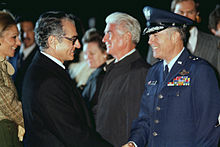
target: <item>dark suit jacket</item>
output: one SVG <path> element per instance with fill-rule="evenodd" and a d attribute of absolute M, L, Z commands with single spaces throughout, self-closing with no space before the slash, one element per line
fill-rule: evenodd
<path fill-rule="evenodd" d="M 87 110 L 83 100 L 77 89 L 74 85 L 71 79 L 68 74 L 64 69 L 44 55 L 38 52 L 35 57 L 26 74 L 23 86 L 23 93 L 22 102 L 24 117 L 25 124 L 25 128 L 24 145 L 27 147 L 106 147 L 111 146 L 102 139 L 94 130 Z"/>
<path fill-rule="evenodd" d="M 149 71 L 146 80 L 146 85 L 144 93 L 142 97 L 140 110 L 138 119 L 135 120 L 132 127 L 130 140 L 134 141 L 138 147 L 143 147 L 148 143 L 147 147 L 217 147 L 217 145 L 220 133 L 220 127 L 215 127 L 218 122 L 217 120 L 220 110 L 220 92 L 214 71 L 208 63 L 200 58 L 190 55 L 188 51 L 185 49 L 175 63 L 166 79 L 163 81 L 163 60 L 153 65 Z"/>
<path fill-rule="evenodd" d="M 126 143 L 129 136 L 132 120 L 136 118 L 138 115 L 141 97 L 143 93 L 145 85 L 145 79 L 150 65 L 146 63 L 137 51 L 135 52 L 116 63 L 112 62 L 108 65 L 101 87 L 98 97 L 98 104 L 96 118 L 96 128 L 99 133 L 108 141 L 114 145 L 115 147 L 119 147 Z"/>
<path fill-rule="evenodd" d="M 22 86 L 25 74 L 28 68 L 31 63 L 34 56 L 36 52 L 39 52 L 39 49 L 37 45 L 36 45 L 34 49 L 32 51 L 22 63 L 21 67 L 19 68 L 17 67 L 19 54 L 19 48 L 16 52 L 14 57 L 9 58 L 9 62 L 12 63 L 12 64 L 15 69 L 15 73 L 12 77 L 13 80 L 15 84 L 18 94 L 19 101 L 20 99 L 21 101 L 22 93 Z"/>

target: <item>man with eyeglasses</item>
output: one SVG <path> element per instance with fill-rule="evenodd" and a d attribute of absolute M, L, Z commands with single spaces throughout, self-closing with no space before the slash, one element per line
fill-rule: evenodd
<path fill-rule="evenodd" d="M 42 14 L 36 23 L 35 34 L 36 42 L 40 48 L 40 52 L 36 54 L 28 70 L 24 80 L 22 102 L 25 124 L 24 146 L 27 147 L 112 147 L 109 143 L 102 139 L 100 135 L 95 130 L 87 109 L 80 94 L 65 69 L 64 61 L 73 60 L 74 58 L 74 52 L 75 48 L 80 48 L 80 44 L 77 35 L 77 31 L 75 25 L 74 18 L 71 14 L 67 14 L 63 12 L 50 11 Z"/>

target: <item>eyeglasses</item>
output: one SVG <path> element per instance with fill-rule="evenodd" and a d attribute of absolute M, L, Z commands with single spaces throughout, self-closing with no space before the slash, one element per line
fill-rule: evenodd
<path fill-rule="evenodd" d="M 74 45 L 77 40 L 79 39 L 78 36 L 75 36 L 71 38 L 64 36 L 61 37 L 64 38 L 70 41 L 72 41 L 72 45 Z"/>

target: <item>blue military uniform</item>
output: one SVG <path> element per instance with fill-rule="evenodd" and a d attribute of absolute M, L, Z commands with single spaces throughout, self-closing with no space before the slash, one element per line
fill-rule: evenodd
<path fill-rule="evenodd" d="M 147 75 L 144 93 L 142 97 L 139 117 L 133 122 L 129 141 L 134 141 L 138 147 L 143 147 L 147 144 L 148 147 L 217 147 L 219 136 L 220 138 L 220 127 L 217 126 L 218 122 L 218 118 L 220 111 L 220 91 L 215 73 L 211 66 L 204 60 L 190 54 L 185 48 L 174 64 L 166 78 L 164 78 L 164 68 L 163 61 L 160 61 L 152 66 Z M 149 13 L 153 14 L 157 12 L 158 16 L 162 12 L 166 15 L 166 12 L 162 11 L 159 12 L 152 8 L 154 11 L 149 11 Z M 177 15 L 172 15 L 173 18 L 169 20 L 175 22 L 175 18 L 180 17 Z M 153 28 L 145 30 L 151 33 L 156 30 Z M 167 12 L 168 16 L 170 13 Z"/>
<path fill-rule="evenodd" d="M 220 128 L 216 127 L 218 115 L 220 111 L 220 92 L 218 88 L 218 84 L 213 70 L 206 61 L 189 54 L 189 52 L 185 49 L 171 70 L 167 78 L 163 81 L 163 62 L 161 61 L 154 65 L 149 72 L 146 81 L 146 86 L 141 103 L 141 108 L 138 119 L 134 121 L 131 134 L 130 140 L 134 141 L 139 147 L 143 147 L 147 142 L 149 147 L 213 147 L 217 146 L 218 140 L 220 133 Z"/>

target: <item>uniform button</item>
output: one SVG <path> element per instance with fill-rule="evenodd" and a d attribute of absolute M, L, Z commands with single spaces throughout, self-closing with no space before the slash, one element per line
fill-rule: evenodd
<path fill-rule="evenodd" d="M 159 123 L 159 120 L 157 120 L 153 121 L 157 124 Z"/>
<path fill-rule="evenodd" d="M 158 135 L 157 132 L 153 132 L 153 136 L 157 136 Z"/>
<path fill-rule="evenodd" d="M 161 93 L 158 97 L 159 99 L 163 99 L 163 95 Z"/>
<path fill-rule="evenodd" d="M 157 111 L 160 111 L 161 109 L 158 105 L 156 108 Z"/>

